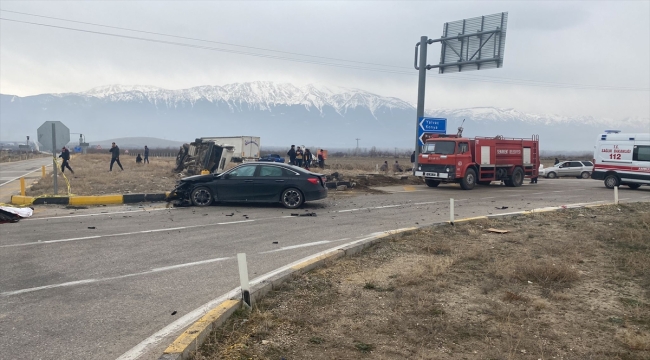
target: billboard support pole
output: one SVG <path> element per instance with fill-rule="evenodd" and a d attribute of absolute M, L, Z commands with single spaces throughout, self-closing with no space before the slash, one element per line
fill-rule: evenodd
<path fill-rule="evenodd" d="M 420 120 L 424 115 L 425 91 L 427 68 L 427 46 L 429 41 L 427 36 L 421 36 L 421 41 L 416 44 L 415 67 L 419 72 L 418 89 L 418 96 L 416 116 L 415 149 L 415 160 L 413 170 L 414 175 L 417 169 L 420 150 L 418 135 L 419 124 Z M 420 47 L 419 52 L 419 67 L 418 64 L 418 46 Z"/>
<path fill-rule="evenodd" d="M 57 170 L 56 149 L 57 144 L 56 143 L 56 132 L 55 125 L 56 124 L 52 123 L 52 145 L 53 167 L 53 189 L 54 195 L 58 195 L 58 187 Z"/>

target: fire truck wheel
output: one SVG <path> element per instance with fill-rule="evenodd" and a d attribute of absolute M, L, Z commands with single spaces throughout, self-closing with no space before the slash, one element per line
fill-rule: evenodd
<path fill-rule="evenodd" d="M 509 186 L 514 187 L 518 187 L 522 185 L 524 180 L 524 170 L 518 167 L 516 168 L 515 168 L 509 182 L 505 183 Z"/>
<path fill-rule="evenodd" d="M 613 189 L 618 186 L 619 186 L 620 182 L 618 177 L 614 174 L 610 174 L 605 177 L 604 182 L 605 186 L 609 189 Z"/>
<path fill-rule="evenodd" d="M 424 181 L 428 187 L 437 187 L 440 183 L 440 181 L 434 180 L 428 180 L 428 179 Z"/>
<path fill-rule="evenodd" d="M 476 172 L 472 169 L 467 169 L 463 178 L 460 183 L 462 189 L 465 190 L 470 190 L 474 188 L 476 184 Z"/>

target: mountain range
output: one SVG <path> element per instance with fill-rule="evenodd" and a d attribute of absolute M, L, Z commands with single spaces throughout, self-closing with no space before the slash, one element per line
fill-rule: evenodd
<path fill-rule="evenodd" d="M 35 135 L 36 129 L 46 120 L 60 120 L 70 128 L 72 133 L 83 133 L 89 143 L 99 139 L 129 137 L 154 137 L 186 142 L 202 136 L 227 136 L 250 135 L 262 137 L 262 146 L 284 146 L 291 143 L 312 144 L 319 147 L 350 148 L 356 146 L 355 138 L 360 138 L 364 147 L 394 148 L 412 148 L 415 129 L 415 106 L 399 98 L 381 96 L 364 90 L 311 84 L 299 87 L 288 83 L 250 82 L 217 86 L 202 86 L 178 90 L 170 90 L 149 86 L 108 85 L 77 93 L 44 94 L 22 97 L 0 93 L 0 140 L 21 139 L 26 135 Z M 539 133 L 542 150 L 590 150 L 598 134 L 608 127 L 630 132 L 650 132 L 650 119 L 637 118 L 605 119 L 588 116 L 574 117 L 525 113 L 514 109 L 481 107 L 460 109 L 431 109 L 426 111 L 427 116 L 448 118 L 448 132 L 454 133 L 463 120 L 466 136 L 485 136 L 528 137 Z"/>

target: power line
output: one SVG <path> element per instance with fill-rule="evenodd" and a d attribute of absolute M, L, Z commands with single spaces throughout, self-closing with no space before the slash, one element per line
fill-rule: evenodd
<path fill-rule="evenodd" d="M 257 53 L 178 42 L 118 34 L 39 23 L 5 18 L 0 17 L 0 20 L 72 31 L 136 40 L 215 51 L 288 61 L 357 70 L 371 71 L 384 73 L 414 76 L 418 74 L 413 71 L 406 71 L 407 68 L 383 64 L 379 64 L 332 58 L 273 50 L 213 41 L 172 35 L 91 23 L 50 17 L 4 10 L 0 11 L 17 13 L 85 24 L 145 33 L 221 44 L 281 53 L 291 54 L 299 56 L 307 56 L 317 59 L 324 59 L 369 65 L 374 65 L 397 68 L 405 70 L 379 69 L 347 64 L 342 64 L 304 59 L 299 59 L 283 56 Z M 650 91 L 648 88 L 643 88 L 608 86 L 580 84 L 557 83 L 523 79 L 501 78 L 482 76 L 468 76 L 464 74 L 452 76 L 436 76 L 436 79 L 457 80 L 512 85 L 573 89 L 594 90 L 646 91 Z"/>

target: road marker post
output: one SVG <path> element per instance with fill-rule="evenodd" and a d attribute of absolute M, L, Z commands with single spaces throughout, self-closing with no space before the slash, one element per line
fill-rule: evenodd
<path fill-rule="evenodd" d="M 26 178 L 22 177 L 20 179 L 20 192 L 21 196 L 25 196 L 26 189 L 25 184 L 25 179 Z"/>
<path fill-rule="evenodd" d="M 246 253 L 238 253 L 237 256 L 239 271 L 242 296 L 243 303 L 250 308 L 252 307 L 250 295 L 250 287 L 248 273 L 246 257 Z"/>
<path fill-rule="evenodd" d="M 618 191 L 619 187 L 617 186 L 615 186 L 614 189 L 614 204 L 617 205 L 619 204 L 619 196 Z"/>
<path fill-rule="evenodd" d="M 41 171 L 42 173 L 42 178 L 44 179 L 46 176 L 46 169 L 45 165 L 42 165 Z"/>
<path fill-rule="evenodd" d="M 453 224 L 454 222 L 454 199 L 452 198 L 450 198 L 450 223 Z"/>

